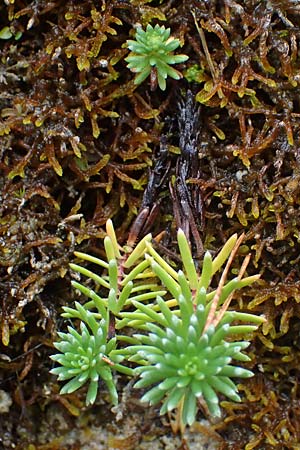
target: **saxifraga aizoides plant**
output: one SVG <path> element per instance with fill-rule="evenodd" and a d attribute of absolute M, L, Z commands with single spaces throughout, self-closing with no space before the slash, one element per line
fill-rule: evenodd
<path fill-rule="evenodd" d="M 177 80 L 182 78 L 182 74 L 170 65 L 184 62 L 188 59 L 187 55 L 180 54 L 174 55 L 173 51 L 179 47 L 180 43 L 179 39 L 170 36 L 170 28 L 166 28 L 157 24 L 153 27 L 149 23 L 144 31 L 140 25 L 136 31 L 135 40 L 127 40 L 127 46 L 132 52 L 124 59 L 128 62 L 127 67 L 133 72 L 139 74 L 135 77 L 134 84 L 140 84 L 151 74 L 156 79 L 161 90 L 166 90 L 166 79 L 168 76 Z"/>
<path fill-rule="evenodd" d="M 176 409 L 177 429 L 182 429 L 195 421 L 201 403 L 205 403 L 212 416 L 220 416 L 219 394 L 235 401 L 240 401 L 236 385 L 232 379 L 250 378 L 254 374 L 238 364 L 251 360 L 243 351 L 249 344 L 247 337 L 263 322 L 265 318 L 228 309 L 234 291 L 250 285 L 258 279 L 258 275 L 243 277 L 251 255 L 246 257 L 237 276 L 230 281 L 226 281 L 232 263 L 243 237 L 231 236 L 214 260 L 208 251 L 204 256 L 201 273 L 197 271 L 187 239 L 182 230 L 178 230 L 178 242 L 182 263 L 182 270 L 177 271 L 160 256 L 151 243 L 151 235 L 146 235 L 134 249 L 122 248 L 118 245 L 112 222 L 107 221 L 107 235 L 104 241 L 107 261 L 82 253 L 76 253 L 77 257 L 101 267 L 103 273 L 99 275 L 93 271 L 75 264 L 71 264 L 72 269 L 94 281 L 97 288 L 92 289 L 74 280 L 72 285 L 90 299 L 85 304 L 75 303 L 75 308 L 64 307 L 63 317 L 80 319 L 80 331 L 68 326 L 68 333 L 59 333 L 60 341 L 53 343 L 60 353 L 50 357 L 61 365 L 51 371 L 62 380 L 69 380 L 60 393 L 70 393 L 89 382 L 86 404 L 95 403 L 99 379 L 103 379 L 107 386 L 113 403 L 117 405 L 117 393 L 113 375 L 115 371 L 131 376 L 137 376 L 136 388 L 150 388 L 142 397 L 141 401 L 153 404 L 162 402 L 161 415 Z M 216 289 L 210 288 L 213 277 L 225 265 Z M 120 332 L 125 326 L 141 331 L 128 335 Z M 123 364 L 126 359 L 129 366 Z"/>

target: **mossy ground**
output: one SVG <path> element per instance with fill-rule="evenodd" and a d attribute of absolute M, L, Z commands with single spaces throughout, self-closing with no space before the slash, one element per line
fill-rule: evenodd
<path fill-rule="evenodd" d="M 299 185 L 300 176 L 299 127 L 300 8 L 297 0 L 191 1 L 122 1 L 2 0 L 0 7 L 0 165 L 1 174 L 0 235 L 1 308 L 0 387 L 12 401 L 8 411 L 0 414 L 0 448 L 38 449 L 85 448 L 76 439 L 68 444 L 60 438 L 75 427 L 92 434 L 102 417 L 105 425 L 104 444 L 112 447 L 111 439 L 119 439 L 117 448 L 146 448 L 142 442 L 157 437 L 162 448 L 192 448 L 194 436 L 208 433 L 221 449 L 298 449 L 300 440 L 299 419 L 300 300 L 299 237 L 300 214 Z M 243 252 L 253 252 L 248 274 L 261 273 L 260 281 L 237 296 L 233 307 L 265 315 L 267 322 L 255 336 L 250 350 L 255 377 L 241 385 L 242 404 L 223 403 L 224 416 L 220 422 L 203 426 L 199 423 L 186 442 L 171 433 L 167 418 L 160 419 L 157 411 L 138 405 L 138 394 L 130 392 L 125 402 L 124 418 L 118 424 L 103 393 L 94 408 L 83 412 L 83 392 L 60 397 L 57 381 L 49 372 L 56 331 L 64 326 L 59 317 L 62 305 L 73 302 L 76 297 L 70 286 L 69 263 L 74 260 L 73 249 L 101 255 L 105 221 L 113 218 L 120 242 L 125 243 L 132 223 L 141 209 L 151 212 L 146 228 L 155 234 L 166 231 L 160 243 L 167 256 L 175 250 L 176 229 L 179 224 L 189 231 L 196 256 L 205 248 L 216 252 L 233 232 L 245 233 Z M 185 75 L 180 81 L 168 80 L 166 92 L 151 91 L 148 81 L 137 87 L 124 60 L 128 52 L 124 43 L 133 36 L 135 23 L 145 24 L 163 23 L 183 45 L 180 52 L 189 56 L 189 61 L 176 67 Z M 133 422 L 130 441 L 123 440 L 130 414 Z M 57 426 L 56 417 L 63 417 L 64 430 Z M 120 379 L 121 395 L 128 380 Z M 141 408 L 139 416 L 132 413 L 136 407 Z"/>

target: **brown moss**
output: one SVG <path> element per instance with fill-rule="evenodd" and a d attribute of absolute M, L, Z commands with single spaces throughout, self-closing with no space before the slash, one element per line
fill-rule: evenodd
<path fill-rule="evenodd" d="M 256 376 L 240 388 L 244 394 L 242 405 L 224 403 L 224 421 L 210 427 L 218 433 L 221 448 L 295 448 L 300 439 L 297 383 L 299 369 L 299 194 L 299 42 L 300 10 L 296 0 L 262 2 L 258 0 L 240 1 L 102 1 L 3 1 L 0 6 L 0 29 L 9 25 L 13 37 L 0 42 L 0 168 L 1 172 L 0 239 L 1 310 L 0 387 L 12 395 L 11 420 L 0 421 L 0 435 L 9 431 L 13 443 L 23 442 L 16 425 L 22 412 L 21 422 L 28 431 L 34 418 L 52 408 L 62 408 L 69 427 L 81 406 L 81 394 L 60 398 L 49 374 L 49 355 L 55 331 L 62 326 L 56 318 L 62 304 L 73 301 L 75 295 L 70 288 L 68 268 L 75 248 L 101 254 L 99 239 L 103 234 L 102 225 L 113 216 L 121 243 L 125 241 L 135 216 L 141 211 L 131 236 L 148 231 L 165 232 L 158 245 L 165 248 L 165 256 L 172 254 L 176 221 L 190 230 L 196 255 L 207 248 L 216 252 L 233 232 L 246 232 L 242 253 L 253 252 L 249 275 L 260 271 L 261 281 L 237 297 L 234 307 L 266 315 L 267 322 L 257 335 L 251 349 Z M 147 24 L 150 20 L 164 24 L 179 38 L 189 59 L 182 69 L 187 78 L 178 82 L 169 79 L 166 92 L 151 92 L 147 81 L 137 87 L 123 60 L 128 52 L 124 43 L 133 35 L 135 23 Z M 189 128 L 182 111 L 186 106 L 188 89 L 200 104 L 199 116 L 194 103 L 193 128 Z M 34 430 L 28 442 L 34 444 L 38 431 Z M 198 160 L 187 154 L 190 148 L 198 156 Z"/>

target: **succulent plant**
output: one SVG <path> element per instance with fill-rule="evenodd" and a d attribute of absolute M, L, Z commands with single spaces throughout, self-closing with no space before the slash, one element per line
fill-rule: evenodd
<path fill-rule="evenodd" d="M 110 394 L 112 403 L 116 405 L 118 401 L 118 397 L 112 371 L 115 370 L 132 376 L 132 370 L 118 363 L 124 358 L 119 355 L 114 355 L 114 351 L 117 341 L 115 337 L 108 340 L 108 321 L 104 319 L 97 321 L 91 312 L 87 311 L 76 301 L 76 308 L 81 319 L 80 328 L 80 332 L 76 331 L 73 327 L 68 326 L 68 333 L 59 332 L 58 334 L 60 341 L 54 343 L 55 348 L 61 352 L 51 356 L 52 360 L 62 365 L 49 371 L 53 374 L 58 375 L 58 379 L 62 381 L 69 380 L 62 388 L 60 394 L 72 393 L 88 382 L 89 386 L 86 397 L 86 405 L 93 404 L 97 395 L 99 378 L 104 380 Z"/>
<path fill-rule="evenodd" d="M 90 299 L 82 305 L 75 302 L 75 308 L 65 307 L 62 316 L 80 320 L 80 331 L 69 326 L 67 333 L 58 333 L 60 340 L 54 344 L 59 353 L 50 357 L 61 365 L 50 371 L 63 381 L 67 381 L 60 393 L 71 393 L 89 382 L 85 404 L 92 404 L 96 398 L 99 379 L 103 379 L 109 391 L 112 403 L 117 404 L 118 398 L 113 373 L 117 371 L 130 376 L 137 375 L 140 379 L 135 383 L 136 388 L 151 388 L 142 396 L 142 400 L 154 405 L 162 400 L 161 415 L 176 409 L 178 425 L 181 429 L 195 421 L 201 400 L 213 416 L 220 416 L 219 393 L 234 401 L 241 401 L 232 378 L 246 378 L 254 375 L 251 371 L 236 364 L 251 360 L 243 351 L 250 344 L 244 335 L 253 332 L 265 319 L 256 315 L 228 310 L 234 291 L 251 284 L 258 279 L 258 275 L 243 277 L 251 255 L 246 256 L 237 277 L 226 281 L 232 263 L 243 237 L 231 236 L 214 260 L 208 251 L 204 257 L 200 274 L 193 260 L 188 241 L 182 230 L 178 230 L 178 244 L 182 261 L 182 270 L 177 271 L 157 253 L 152 244 L 150 234 L 143 239 L 133 248 L 123 248 L 118 245 L 112 222 L 107 221 L 107 235 L 104 240 L 107 261 L 86 254 L 76 253 L 81 258 L 100 267 L 103 272 L 99 275 L 86 268 L 72 264 L 72 269 L 94 281 L 101 291 L 92 289 L 74 280 L 73 286 Z M 214 275 L 225 265 L 216 289 L 210 288 Z M 143 330 L 143 333 L 123 334 L 119 331 L 125 327 L 130 327 L 134 330 Z M 120 363 L 125 359 L 136 365 L 135 370 Z M 117 345 L 119 341 L 123 342 L 122 346 Z"/>
<path fill-rule="evenodd" d="M 128 324 L 138 327 L 143 323 L 149 334 L 134 334 L 141 344 L 131 346 L 127 350 L 132 360 L 141 364 L 135 371 L 141 378 L 135 385 L 136 389 L 153 386 L 140 400 L 154 404 L 164 400 L 159 413 L 163 414 L 177 408 L 178 422 L 183 429 L 187 423 L 191 425 L 195 420 L 198 409 L 198 397 L 203 399 L 212 416 L 221 416 L 218 393 L 222 394 L 234 401 L 240 401 L 236 386 L 231 377 L 246 378 L 253 376 L 251 371 L 232 364 L 234 361 L 241 362 L 250 361 L 249 357 L 241 352 L 250 345 L 247 340 L 236 340 L 242 335 L 253 332 L 265 320 L 255 315 L 227 310 L 234 291 L 244 286 L 249 285 L 258 279 L 258 275 L 242 278 L 250 257 L 247 256 L 238 276 L 225 284 L 226 277 L 235 254 L 241 242 L 242 237 L 232 236 L 225 244 L 221 251 L 213 261 L 209 251 L 205 255 L 201 274 L 197 273 L 188 243 L 183 231 L 179 229 L 178 240 L 184 271 L 176 272 L 167 262 L 163 261 L 153 248 L 148 246 L 150 262 L 153 270 L 174 298 L 167 301 L 157 295 L 157 304 L 145 304 L 135 301 L 133 303 L 138 313 L 124 313 L 123 317 L 133 320 Z M 216 290 L 208 292 L 213 275 L 228 260 Z M 248 321 L 251 325 L 240 324 Z"/>
<path fill-rule="evenodd" d="M 149 75 L 154 73 L 159 85 L 160 89 L 166 90 L 166 78 L 169 76 L 174 79 L 178 79 L 182 77 L 181 73 L 169 65 L 185 62 L 189 57 L 183 54 L 175 55 L 172 53 L 180 45 L 180 41 L 170 35 L 170 28 L 166 28 L 157 24 L 153 28 L 149 23 L 144 31 L 141 27 L 137 28 L 135 40 L 128 40 L 127 45 L 131 52 L 125 59 L 128 63 L 127 67 L 138 74 L 134 80 L 135 84 L 141 84 Z"/>
<path fill-rule="evenodd" d="M 194 309 L 193 305 L 181 295 L 180 300 L 180 306 L 181 318 L 174 314 L 164 303 L 163 299 L 158 299 L 158 304 L 161 308 L 162 314 L 159 319 L 159 325 L 151 323 L 147 326 L 151 332 L 147 335 L 134 335 L 140 340 L 141 344 L 130 348 L 131 352 L 136 352 L 147 364 L 137 368 L 136 371 L 141 379 L 135 384 L 135 388 L 142 388 L 153 387 L 142 397 L 141 401 L 155 404 L 164 400 L 159 414 L 164 414 L 176 408 L 180 408 L 180 421 L 184 426 L 187 424 L 191 425 L 195 420 L 198 409 L 198 398 L 203 398 L 212 416 L 221 416 L 218 393 L 222 394 L 234 401 L 239 402 L 240 398 L 237 392 L 237 387 L 231 379 L 232 377 L 245 378 L 253 376 L 251 371 L 231 364 L 233 360 L 242 361 L 250 361 L 249 357 L 241 352 L 250 344 L 246 341 L 229 342 L 225 339 L 231 335 L 255 330 L 257 326 L 248 326 L 231 326 L 231 322 L 236 318 L 234 313 L 227 315 L 225 320 L 216 326 L 211 325 L 204 332 L 206 313 L 204 305 L 200 304 Z M 151 310 L 149 318 L 154 318 Z"/>
<path fill-rule="evenodd" d="M 62 316 L 68 319 L 80 319 L 80 332 L 68 325 L 68 333 L 58 332 L 59 340 L 53 344 L 60 353 L 51 356 L 51 359 L 62 366 L 51 370 L 52 374 L 58 375 L 60 381 L 70 380 L 61 389 L 60 394 L 72 393 L 89 382 L 89 386 L 86 397 L 86 404 L 93 404 L 96 398 L 99 379 L 103 379 L 109 391 L 112 403 L 116 404 L 118 400 L 113 374 L 114 370 L 133 376 L 133 370 L 120 364 L 125 357 L 116 353 L 117 341 L 122 339 L 121 335 L 112 337 L 115 333 L 115 322 L 121 310 L 125 310 L 131 303 L 131 297 L 139 301 L 152 300 L 157 294 L 164 295 L 166 290 L 159 289 L 157 283 L 150 282 L 146 271 L 150 264 L 144 258 L 146 243 L 151 239 L 150 235 L 145 236 L 135 247 L 128 252 L 118 245 L 112 221 L 108 220 L 106 226 L 107 235 L 104 240 L 107 261 L 79 252 L 75 252 L 76 256 L 98 267 L 102 272 L 100 276 L 93 271 L 76 264 L 70 264 L 71 269 L 95 282 L 97 288 L 101 287 L 101 294 L 79 282 L 74 280 L 72 282 L 73 287 L 90 299 L 82 305 L 75 301 L 75 308 L 64 306 Z M 123 340 L 128 341 L 128 337 L 123 335 Z"/>

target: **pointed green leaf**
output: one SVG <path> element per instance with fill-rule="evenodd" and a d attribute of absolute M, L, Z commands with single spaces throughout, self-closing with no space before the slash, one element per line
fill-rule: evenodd
<path fill-rule="evenodd" d="M 220 268 L 228 258 L 234 247 L 237 241 L 237 234 L 234 234 L 229 238 L 223 246 L 219 253 L 213 261 L 212 264 L 212 274 L 215 274 Z"/>
<path fill-rule="evenodd" d="M 192 256 L 189 244 L 185 235 L 182 229 L 179 229 L 177 235 L 178 244 L 182 260 L 183 266 L 185 270 L 186 275 L 188 278 L 191 289 L 196 289 L 198 285 L 198 278 L 197 273 L 194 262 Z"/>
<path fill-rule="evenodd" d="M 107 234 L 109 237 L 112 244 L 114 250 L 114 254 L 116 258 L 120 258 L 121 256 L 119 249 L 119 244 L 118 244 L 114 228 L 113 224 L 111 220 L 112 219 L 108 219 L 106 223 L 106 230 Z M 110 260 L 110 258 L 107 259 Z"/>
<path fill-rule="evenodd" d="M 124 267 L 128 268 L 135 264 L 137 260 L 144 256 L 146 249 L 146 241 L 150 246 L 151 244 L 152 235 L 151 234 L 147 234 L 136 246 L 133 250 L 129 255 L 124 263 Z"/>
<path fill-rule="evenodd" d="M 203 261 L 203 263 L 201 275 L 198 286 L 198 293 L 202 288 L 202 292 L 204 287 L 205 292 L 210 284 L 213 273 L 212 270 L 212 259 L 211 254 L 207 251 L 204 256 Z"/>

